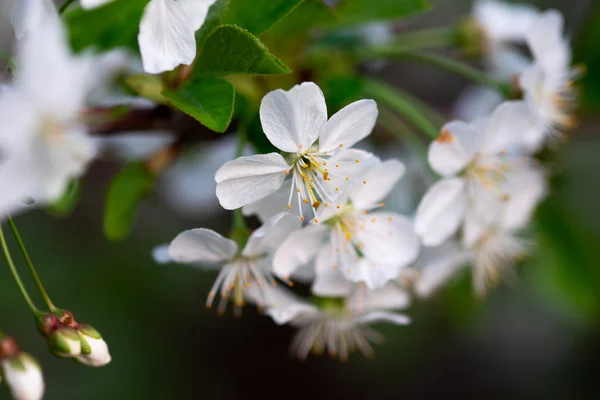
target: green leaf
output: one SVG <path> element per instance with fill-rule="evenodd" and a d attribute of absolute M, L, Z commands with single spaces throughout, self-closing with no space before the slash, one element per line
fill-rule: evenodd
<path fill-rule="evenodd" d="M 255 0 L 251 1 L 241 0 L 231 0 L 230 5 L 225 18 L 225 23 L 237 25 L 246 29 L 253 34 L 258 35 L 265 31 L 297 7 L 304 0 Z"/>
<path fill-rule="evenodd" d="M 207 38 L 202 51 L 196 62 L 192 75 L 192 79 L 196 77 L 210 75 L 245 74 L 286 74 L 291 72 L 281 61 L 272 55 L 259 39 L 246 30 L 232 25 L 223 25 L 213 30 Z"/>
<path fill-rule="evenodd" d="M 336 8 L 337 14 L 341 24 L 347 25 L 364 23 L 372 21 L 378 21 L 391 20 L 408 17 L 426 11 L 429 7 L 427 0 L 342 0 L 341 4 Z"/>
<path fill-rule="evenodd" d="M 78 8 L 66 13 L 65 17 L 73 50 L 79 52 L 89 47 L 93 47 L 98 50 L 105 50 L 117 47 L 130 47 L 135 48 L 139 25 L 147 0 L 116 0 L 100 7 L 90 10 Z"/>
<path fill-rule="evenodd" d="M 161 104 L 165 103 L 163 92 L 165 89 L 165 83 L 160 76 L 143 74 L 135 74 L 137 75 L 132 75 L 125 78 L 125 84 L 134 92 L 139 95 L 146 98 Z"/>
<path fill-rule="evenodd" d="M 208 35 L 217 27 L 223 24 L 223 19 L 226 12 L 229 6 L 229 0 L 217 0 L 209 9 L 207 16 L 203 24 L 200 29 L 196 33 L 196 40 L 198 49 L 202 48 L 205 41 Z"/>
<path fill-rule="evenodd" d="M 305 0 L 278 22 L 273 27 L 268 33 L 273 39 L 277 38 L 281 41 L 285 41 L 290 36 L 305 33 L 315 27 L 334 23 L 336 19 L 331 8 L 325 4 L 320 0 Z"/>
<path fill-rule="evenodd" d="M 233 86 L 225 79 L 213 77 L 205 77 L 193 81 L 188 85 L 176 91 L 167 91 L 163 92 L 164 96 L 177 108 L 194 118 L 202 124 L 212 130 L 222 133 L 225 131 L 231 122 L 234 110 L 235 94 Z"/>
<path fill-rule="evenodd" d="M 104 224 L 104 232 L 107 238 L 115 241 L 120 240 L 126 237 L 130 231 L 134 223 L 137 213 L 138 205 L 140 201 L 152 188 L 155 176 L 149 172 L 141 162 L 136 162 L 128 165 L 116 175 L 110 185 L 107 195 L 105 207 Z"/>
<path fill-rule="evenodd" d="M 80 193 L 81 183 L 78 181 L 71 181 L 64 194 L 53 204 L 48 208 L 48 212 L 53 215 L 59 217 L 65 217 L 72 213 L 78 203 L 80 199 Z"/>

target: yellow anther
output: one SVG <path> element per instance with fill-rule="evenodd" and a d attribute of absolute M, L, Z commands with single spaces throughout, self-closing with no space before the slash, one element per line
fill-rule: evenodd
<path fill-rule="evenodd" d="M 358 159 L 356 159 L 355 162 L 358 163 L 361 161 Z"/>
<path fill-rule="evenodd" d="M 385 205 L 385 203 L 383 202 L 379 204 L 381 205 L 379 206 L 384 207 Z"/>
<path fill-rule="evenodd" d="M 319 220 L 317 219 L 314 220 L 315 223 L 319 223 Z"/>
<path fill-rule="evenodd" d="M 347 241 L 350 241 L 352 236 L 352 234 L 348 232 L 348 233 L 345 234 L 345 237 Z"/>
<path fill-rule="evenodd" d="M 300 221 L 302 221 L 306 220 L 305 219 L 304 215 L 303 217 L 302 215 L 300 219 L 302 220 Z"/>
<path fill-rule="evenodd" d="M 312 205 L 313 208 L 317 209 L 321 204 L 321 202 L 319 201 L 315 201 Z"/>
<path fill-rule="evenodd" d="M 376 222 L 376 220 L 377 219 L 373 218 L 371 220 L 372 223 Z"/>
<path fill-rule="evenodd" d="M 338 168 L 339 168 L 339 164 L 336 164 L 335 167 Z"/>
<path fill-rule="evenodd" d="M 343 145 L 341 142 L 339 145 L 340 148 L 344 146 Z"/>
<path fill-rule="evenodd" d="M 339 188 L 335 188 L 336 193 L 338 190 L 339 192 Z"/>
<path fill-rule="evenodd" d="M 309 203 L 308 199 L 305 199 L 303 200 L 305 204 L 308 204 Z"/>
<path fill-rule="evenodd" d="M 300 193 L 301 191 L 300 187 L 299 189 L 298 187 L 297 192 Z"/>
<path fill-rule="evenodd" d="M 285 175 L 289 175 L 290 174 L 289 170 L 286 170 L 285 173 Z"/>
<path fill-rule="evenodd" d="M 445 143 L 449 144 L 453 143 L 454 139 L 452 133 L 447 130 L 443 130 L 440 134 L 436 140 L 436 142 L 441 143 Z"/>
<path fill-rule="evenodd" d="M 291 209 L 291 205 L 289 203 L 287 206 L 288 211 L 289 210 Z"/>
<path fill-rule="evenodd" d="M 363 215 L 367 215 L 367 211 L 365 211 L 367 210 L 363 211 Z"/>
<path fill-rule="evenodd" d="M 332 269 L 336 269 L 337 267 L 338 266 L 334 264 L 333 266 L 332 264 Z"/>
<path fill-rule="evenodd" d="M 349 178 L 348 175 L 347 177 L 346 175 L 345 180 L 347 180 L 348 182 Z"/>
<path fill-rule="evenodd" d="M 323 164 L 323 166 L 327 166 L 327 162 L 324 161 Z"/>
<path fill-rule="evenodd" d="M 323 178 L 326 182 L 327 181 L 329 177 L 329 174 L 326 170 L 323 174 Z"/>
<path fill-rule="evenodd" d="M 328 203 L 324 203 L 324 206 L 327 207 L 329 206 Z"/>
<path fill-rule="evenodd" d="M 392 217 L 390 217 L 392 216 L 388 217 L 388 221 L 392 221 Z"/>
<path fill-rule="evenodd" d="M 340 205 L 337 205 L 336 208 L 339 209 L 340 209 Z"/>
<path fill-rule="evenodd" d="M 364 179 L 363 184 L 366 184 L 368 182 L 365 180 Z"/>

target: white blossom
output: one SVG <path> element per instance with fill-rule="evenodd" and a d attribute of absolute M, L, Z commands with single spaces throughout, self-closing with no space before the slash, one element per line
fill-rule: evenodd
<path fill-rule="evenodd" d="M 88 135 L 80 117 L 92 81 L 90 76 L 92 70 L 90 57 L 70 55 L 63 29 L 59 20 L 50 18 L 41 26 L 19 42 L 17 61 L 18 66 L 12 85 L 0 94 L 0 186 L 2 190 L 0 197 L 0 208 L 7 213 L 19 208 L 22 198 L 31 197 L 40 205 L 55 200 L 64 192 L 70 180 L 83 174 L 89 162 L 96 153 L 95 144 Z"/>
<path fill-rule="evenodd" d="M 571 68 L 571 50 L 569 42 L 563 35 L 563 17 L 558 11 L 552 10 L 544 13 L 536 20 L 527 33 L 527 44 L 534 57 L 535 63 L 524 71 L 520 77 L 520 84 L 524 92 L 525 100 L 537 117 L 537 121 L 541 128 L 530 133 L 527 138 L 529 149 L 537 150 L 546 143 L 548 138 L 560 136 L 562 130 L 572 128 L 575 124 L 575 119 L 572 113 L 577 103 L 577 93 L 574 87 L 574 82 L 583 71 L 580 67 Z"/>
<path fill-rule="evenodd" d="M 244 304 L 244 290 L 254 284 L 259 286 L 259 298 L 255 301 L 260 305 L 264 304 L 267 293 L 275 282 L 272 273 L 272 255 L 281 242 L 291 232 L 299 228 L 300 222 L 287 213 L 281 213 L 272 218 L 269 222 L 251 234 L 243 250 L 240 251 L 238 244 L 232 240 L 226 238 L 211 230 L 202 228 L 189 230 L 178 235 L 171 243 L 168 250 L 170 259 L 178 263 L 191 264 L 204 269 L 213 270 L 219 270 L 219 274 L 208 296 L 207 307 L 212 306 L 215 297 L 219 292 L 221 299 L 218 310 L 223 313 L 230 298 L 234 303 L 236 313 Z"/>
<path fill-rule="evenodd" d="M 338 357 L 343 361 L 347 360 L 350 354 L 358 350 L 368 357 L 373 356 L 374 352 L 371 343 L 382 343 L 383 339 L 382 335 L 369 326 L 374 323 L 387 322 L 399 325 L 405 325 L 411 322 L 406 315 L 390 311 L 405 308 L 409 302 L 405 292 L 395 286 L 389 286 L 376 291 L 359 291 L 347 298 L 316 298 L 316 304 L 305 301 L 282 289 L 272 290 L 266 312 L 278 325 L 289 324 L 299 329 L 292 343 L 291 348 L 292 353 L 301 359 L 305 359 L 311 351 L 317 354 L 321 354 L 326 351 L 333 357 Z"/>
<path fill-rule="evenodd" d="M 92 9 L 109 3 L 113 1 L 114 0 L 80 0 L 80 3 L 83 9 Z"/>
<path fill-rule="evenodd" d="M 277 90 L 270 92 L 263 98 L 260 109 L 260 116 L 264 132 L 271 143 L 285 154 L 273 153 L 241 157 L 227 163 L 216 173 L 217 195 L 222 206 L 227 209 L 235 209 L 251 204 L 277 192 L 287 181 L 287 201 L 276 208 L 281 211 L 295 207 L 294 195 L 302 220 L 304 204 L 311 207 L 314 217 L 322 203 L 331 202 L 342 190 L 341 185 L 345 182 L 352 182 L 356 171 L 360 169 L 361 158 L 366 157 L 364 152 L 348 149 L 368 135 L 374 127 L 378 113 L 376 103 L 372 100 L 361 100 L 348 105 L 328 119 L 324 96 L 318 86 L 311 82 L 306 82 L 287 91 Z"/>
<path fill-rule="evenodd" d="M 443 177 L 428 190 L 418 207 L 415 223 L 416 230 L 426 246 L 435 246 L 441 244 L 453 235 L 469 214 L 473 214 L 478 218 L 485 220 L 493 216 L 502 205 L 510 197 L 509 191 L 515 187 L 524 184 L 522 179 L 533 167 L 530 160 L 519 155 L 518 151 L 522 145 L 522 138 L 530 129 L 535 129 L 531 115 L 526 105 L 522 102 L 514 101 L 501 104 L 488 119 L 472 124 L 459 121 L 450 122 L 443 127 L 440 136 L 429 147 L 428 159 L 432 168 Z"/>
<path fill-rule="evenodd" d="M 382 211 L 369 212 L 384 205 L 381 202 L 404 173 L 404 165 L 396 160 L 389 160 L 378 165 L 367 172 L 361 177 L 362 181 L 350 186 L 346 194 L 338 198 L 335 203 L 325 203 L 315 222 L 289 236 L 277 251 L 274 260 L 274 269 L 277 274 L 286 278 L 310 261 L 315 260 L 316 281 L 313 290 L 320 295 L 339 295 L 339 290 L 344 290 L 332 274 L 342 274 L 349 282 L 365 282 L 367 286 L 374 289 L 381 287 L 388 281 L 398 276 L 400 269 L 413 261 L 417 257 L 419 249 L 419 241 L 414 231 L 412 221 L 399 214 Z"/>
<path fill-rule="evenodd" d="M 21 353 L 13 357 L 3 360 L 1 364 L 2 369 L 2 373 L 10 390 L 12 397 L 16 400 L 41 400 L 44 394 L 45 386 L 41 368 L 35 359 L 27 353 Z"/>

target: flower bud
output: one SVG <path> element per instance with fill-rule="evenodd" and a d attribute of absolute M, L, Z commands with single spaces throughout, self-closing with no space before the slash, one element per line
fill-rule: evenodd
<path fill-rule="evenodd" d="M 81 344 L 81 354 L 75 358 L 81 363 L 88 366 L 97 367 L 103 366 L 111 362 L 111 358 L 107 344 L 102 338 L 99 332 L 92 327 L 86 324 L 78 324 L 77 330 Z"/>
<path fill-rule="evenodd" d="M 20 350 L 14 338 L 0 334 L 0 383 L 3 376 L 13 396 L 16 400 L 38 400 L 42 398 L 45 386 L 41 370 L 38 364 L 32 356 Z"/>
<path fill-rule="evenodd" d="M 82 345 L 77 331 L 73 328 L 66 326 L 61 326 L 48 335 L 47 338 L 49 348 L 52 353 L 60 357 L 75 357 L 81 354 L 82 350 Z"/>
<path fill-rule="evenodd" d="M 3 373 L 11 393 L 15 400 L 39 400 L 43 397 L 45 386 L 41 369 L 36 361 L 33 357 L 26 353 L 22 352 L 15 356 L 2 361 L 2 367 Z"/>

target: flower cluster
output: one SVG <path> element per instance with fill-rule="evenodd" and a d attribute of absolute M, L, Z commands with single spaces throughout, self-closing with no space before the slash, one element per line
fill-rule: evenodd
<path fill-rule="evenodd" d="M 352 147 L 370 134 L 379 114 L 374 100 L 361 100 L 348 105 L 328 118 L 324 95 L 316 84 L 307 81 L 286 91 L 278 89 L 267 94 L 260 104 L 260 119 L 265 136 L 281 152 L 243 156 L 225 163 L 215 174 L 216 194 L 224 209 L 235 210 L 237 217 L 256 215 L 264 224 L 247 239 L 236 224 L 231 241 L 206 228 L 187 231 L 155 253 L 157 259 L 205 266 L 216 265 L 221 271 L 207 299 L 210 307 L 217 292 L 221 292 L 220 313 L 230 299 L 238 310 L 246 301 L 256 304 L 279 324 L 288 323 L 299 328 L 292 350 L 302 359 L 311 351 L 346 358 L 354 349 L 372 355 L 371 342 L 379 342 L 380 336 L 367 325 L 380 320 L 405 325 L 409 317 L 393 313 L 410 305 L 408 287 L 419 297 L 429 296 L 465 266 L 472 265 L 474 292 L 481 297 L 502 278 L 513 273 L 513 265 L 528 254 L 531 246 L 523 232 L 529 225 L 535 209 L 547 194 L 547 173 L 534 155 L 571 123 L 575 96 L 573 90 L 574 69 L 570 67 L 570 49 L 562 31 L 562 16 L 554 11 L 540 13 L 528 7 L 513 7 L 487 0 L 476 5 L 475 15 L 485 32 L 488 64 L 515 59 L 524 60 L 509 43 L 526 42 L 533 58 L 519 71 L 518 80 L 523 99 L 502 102 L 467 121 L 454 120 L 444 125 L 438 137 L 430 144 L 427 157 L 431 169 L 442 178 L 431 185 L 421 200 L 414 218 L 383 210 L 384 201 L 405 173 L 405 165 L 396 159 L 382 161 L 372 153 Z M 277 287 L 275 277 L 289 285 L 296 281 L 311 284 L 312 301 L 299 298 L 288 289 Z M 515 29 L 497 18 L 522 20 Z"/>

